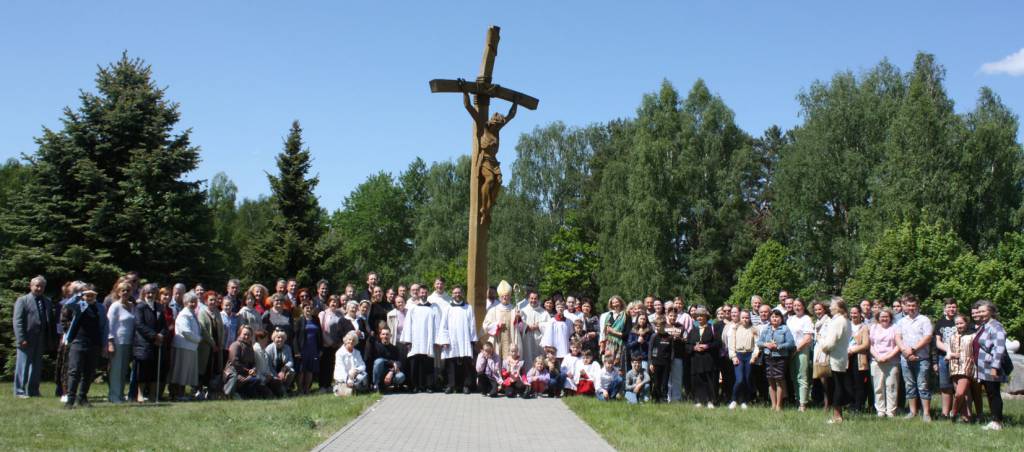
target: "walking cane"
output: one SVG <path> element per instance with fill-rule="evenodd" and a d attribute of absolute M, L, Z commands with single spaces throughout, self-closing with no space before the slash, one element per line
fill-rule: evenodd
<path fill-rule="evenodd" d="M 159 403 L 161 392 L 160 381 L 162 361 L 162 344 L 158 348 L 158 358 L 156 380 L 156 387 L 155 392 L 156 394 L 154 403 Z"/>

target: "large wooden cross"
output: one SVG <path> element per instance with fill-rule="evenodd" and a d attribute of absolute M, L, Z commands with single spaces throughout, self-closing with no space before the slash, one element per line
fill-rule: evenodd
<path fill-rule="evenodd" d="M 475 116 L 485 121 L 474 120 L 473 144 L 471 158 L 468 253 L 467 272 L 467 300 L 473 307 L 477 323 L 482 322 L 486 312 L 488 284 L 487 278 L 488 270 L 487 250 L 490 206 L 484 206 L 485 212 L 481 212 L 482 195 L 481 190 L 484 180 L 483 171 L 497 171 L 497 161 L 493 157 L 497 150 L 497 134 L 495 130 L 490 162 L 481 157 L 481 140 L 487 131 L 483 130 L 489 113 L 489 106 L 491 97 L 502 99 L 531 110 L 536 110 L 539 100 L 527 95 L 492 83 L 492 73 L 498 45 L 500 28 L 492 25 L 488 30 L 480 72 L 475 82 L 468 82 L 461 80 L 434 79 L 429 82 L 431 92 L 466 92 L 474 96 Z M 496 197 L 497 191 L 492 195 L 483 194 L 492 200 Z M 493 168 L 482 168 L 486 165 L 493 165 Z M 500 177 L 497 181 L 500 188 Z"/>

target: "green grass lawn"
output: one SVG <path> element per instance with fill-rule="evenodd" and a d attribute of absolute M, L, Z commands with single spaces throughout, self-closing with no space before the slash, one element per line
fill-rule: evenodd
<path fill-rule="evenodd" d="M 592 398 L 571 397 L 563 399 L 567 405 L 615 448 L 625 451 L 711 450 L 856 450 L 865 452 L 879 450 L 923 450 L 931 452 L 946 450 L 966 451 L 971 450 L 1014 451 L 1024 450 L 1024 430 L 1019 426 L 1024 414 L 1024 401 L 1004 401 L 1007 422 L 1001 432 L 982 431 L 980 425 L 953 425 L 947 421 L 936 421 L 926 424 L 919 420 L 879 419 L 872 415 L 853 415 L 840 425 L 826 425 L 827 415 L 820 409 L 799 413 L 793 408 L 778 414 L 762 407 L 731 411 L 722 406 L 712 410 L 695 408 L 691 403 L 628 405 L 623 402 L 599 402 Z"/>
<path fill-rule="evenodd" d="M 44 397 L 24 400 L 13 398 L 11 383 L 0 384 L 0 450 L 42 449 L 47 450 L 169 450 L 285 450 L 306 451 L 322 442 L 377 400 L 379 396 L 371 395 L 340 399 L 328 394 L 278 400 L 197 402 L 153 405 L 126 404 L 113 406 L 105 401 L 107 388 L 105 384 L 94 385 L 91 391 L 93 408 L 65 410 L 57 398 L 53 397 L 54 386 L 50 384 L 42 387 Z"/>

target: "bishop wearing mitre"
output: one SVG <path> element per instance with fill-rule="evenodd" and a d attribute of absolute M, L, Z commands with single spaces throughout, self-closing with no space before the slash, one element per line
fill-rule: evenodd
<path fill-rule="evenodd" d="M 486 315 L 482 325 L 488 336 L 488 341 L 494 345 L 495 350 L 502 358 L 510 356 L 509 349 L 514 344 L 518 345 L 519 336 L 522 323 L 520 319 L 518 309 L 512 304 L 511 295 L 512 289 L 507 281 L 502 280 L 498 286 L 497 291 L 500 303 L 489 310 Z"/>

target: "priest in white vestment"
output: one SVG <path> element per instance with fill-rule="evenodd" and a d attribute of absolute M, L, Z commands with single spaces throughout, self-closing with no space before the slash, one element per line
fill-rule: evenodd
<path fill-rule="evenodd" d="M 535 290 L 530 290 L 527 295 L 528 304 L 521 309 L 521 316 L 523 324 L 523 330 L 520 342 L 520 351 L 524 362 L 532 363 L 537 356 L 543 356 L 544 351 L 541 345 L 541 340 L 546 329 L 551 320 L 550 314 L 540 305 L 539 298 L 539 294 Z"/>

